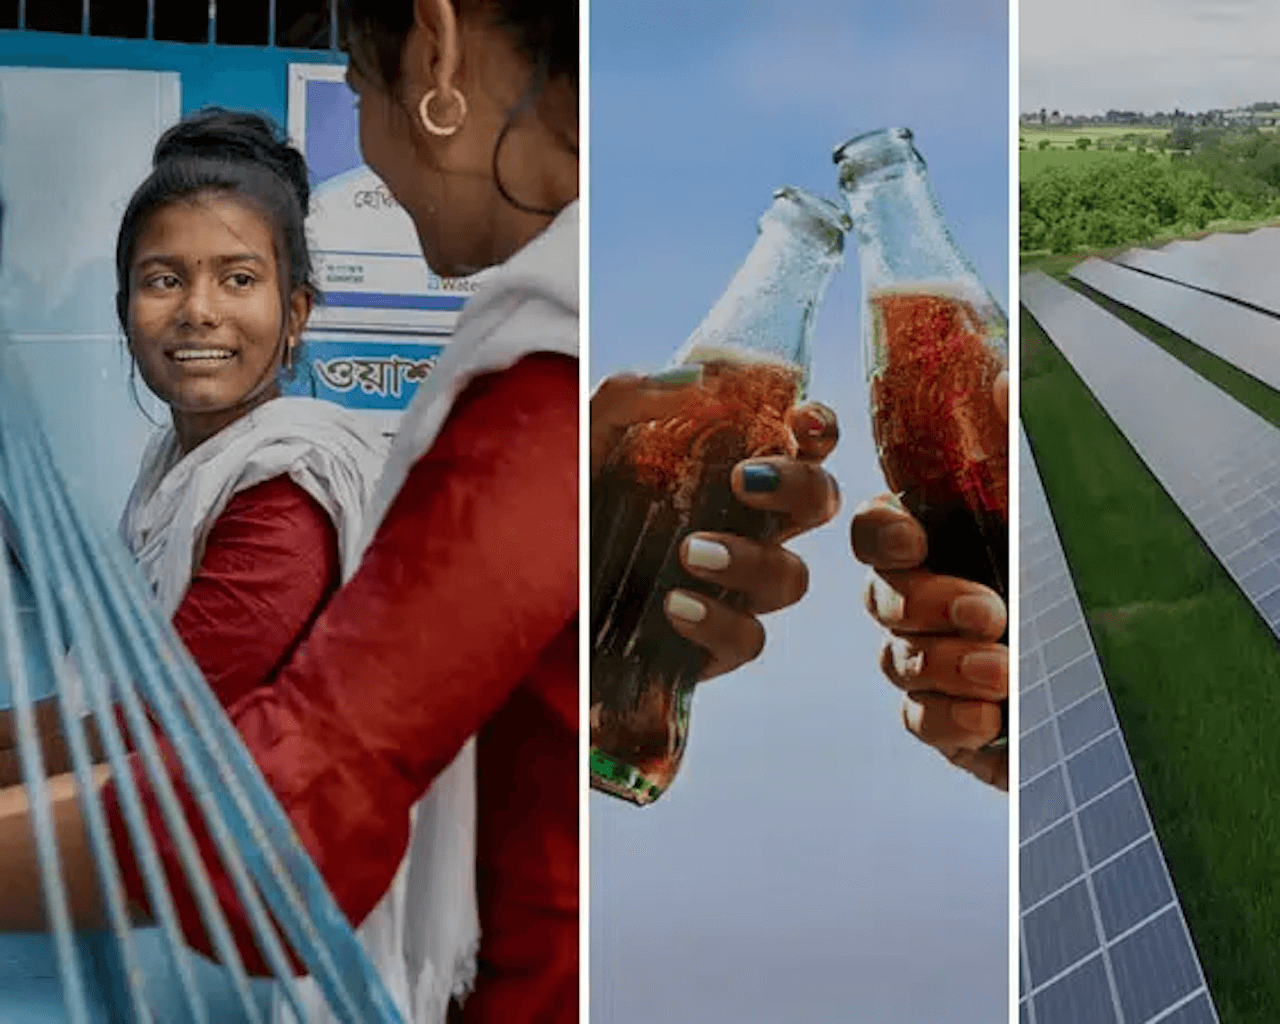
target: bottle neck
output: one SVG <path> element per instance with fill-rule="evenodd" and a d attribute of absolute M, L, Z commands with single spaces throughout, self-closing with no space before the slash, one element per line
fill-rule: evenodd
<path fill-rule="evenodd" d="M 840 220 L 814 216 L 802 210 L 777 208 L 787 200 L 778 200 L 761 220 L 758 239 L 721 297 L 677 354 L 676 363 L 704 363 L 719 359 L 786 364 L 800 372 L 802 394 L 809 376 L 811 343 L 817 312 L 833 273 L 843 264 L 843 230 L 847 225 Z"/>
<path fill-rule="evenodd" d="M 858 240 L 864 293 L 916 285 L 948 285 L 948 289 L 971 293 L 972 301 L 987 295 L 976 274 L 951 237 L 922 166 L 904 163 L 883 167 L 854 182 L 842 186 Z"/>

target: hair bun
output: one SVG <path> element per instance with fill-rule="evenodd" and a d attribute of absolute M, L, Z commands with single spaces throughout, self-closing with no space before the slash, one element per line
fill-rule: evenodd
<path fill-rule="evenodd" d="M 305 160 L 299 151 L 282 139 L 274 123 L 261 115 L 208 107 L 185 118 L 162 134 L 153 154 L 153 169 L 170 162 L 195 158 L 264 166 L 279 176 L 296 195 L 304 215 L 309 211 L 310 185 Z"/>

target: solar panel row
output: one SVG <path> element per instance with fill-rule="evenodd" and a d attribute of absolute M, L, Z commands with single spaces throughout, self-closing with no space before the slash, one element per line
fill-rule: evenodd
<path fill-rule="evenodd" d="M 1275 389 L 1280 390 L 1280 319 L 1171 281 L 1097 259 L 1089 259 L 1072 270 L 1072 276 L 1107 296 L 1155 320 Z"/>
<path fill-rule="evenodd" d="M 1252 304 L 1271 312 L 1280 313 L 1280 245 L 1276 241 L 1274 232 L 1257 232 L 1249 236 L 1238 236 L 1242 241 L 1232 241 L 1232 236 L 1216 235 L 1202 241 L 1172 245 L 1160 250 L 1132 249 L 1116 257 L 1117 261 L 1134 268 L 1241 302 Z"/>
<path fill-rule="evenodd" d="M 1274 632 L 1280 636 L 1280 430 L 1213 386 L 1153 343 L 1073 290 L 1038 274 L 1023 278 L 1022 301 L 1051 336 L 1143 460 Z"/>
<path fill-rule="evenodd" d="M 1082 1021 L 1101 1024 L 1145 1024 L 1156 1021 L 1213 1024 L 1217 1017 L 1142 798 L 1026 438 L 1022 440 L 1021 514 L 1020 794 L 1021 1020 L 1026 1024 L 1063 1024 Z"/>

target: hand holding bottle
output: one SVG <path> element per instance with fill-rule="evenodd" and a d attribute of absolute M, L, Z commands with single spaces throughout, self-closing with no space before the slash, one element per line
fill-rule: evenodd
<path fill-rule="evenodd" d="M 790 606 L 802 598 L 808 587 L 808 570 L 801 558 L 780 545 L 785 541 L 831 520 L 839 508 L 839 491 L 834 478 L 820 466 L 838 442 L 838 424 L 834 411 L 815 402 L 792 409 L 790 422 L 800 448 L 796 458 L 770 457 L 747 460 L 736 466 L 731 478 L 735 497 L 748 506 L 780 514 L 787 524 L 765 543 L 733 534 L 697 532 L 684 539 L 680 554 L 681 565 L 691 575 L 741 595 L 742 605 L 737 607 L 679 588 L 663 598 L 667 617 L 675 630 L 711 655 L 701 678 L 705 680 L 731 671 L 760 656 L 766 635 L 758 616 Z M 617 375 L 602 382 L 591 401 L 590 460 L 593 480 L 629 425 L 674 416 L 688 399 L 687 390 L 698 386 L 697 366 L 650 377 Z"/>
<path fill-rule="evenodd" d="M 797 188 L 778 188 L 758 224 L 757 239 L 721 297 L 673 356 L 670 372 L 657 379 L 671 386 L 694 380 L 664 414 L 654 412 L 654 398 L 621 388 L 609 400 L 615 419 L 604 422 L 605 388 L 593 404 L 593 439 L 613 440 L 606 455 L 594 456 L 591 501 L 590 675 L 591 777 L 593 787 L 643 806 L 662 796 L 675 778 L 687 746 L 696 683 L 729 670 L 758 655 L 765 636 L 755 614 L 793 603 L 804 592 L 807 576 L 800 562 L 781 548 L 779 542 L 832 516 L 839 501 L 832 481 L 808 460 L 814 435 L 830 434 L 825 450 L 834 443 L 835 417 L 800 406 L 810 382 L 810 339 L 826 285 L 842 261 L 848 218 L 833 204 Z M 633 425 L 620 431 L 617 410 L 632 402 Z"/>
<path fill-rule="evenodd" d="M 1008 696 L 1008 648 L 998 641 L 1008 625 L 1005 604 L 995 591 L 976 583 L 919 569 L 927 554 L 927 540 L 922 526 L 890 495 L 882 495 L 862 505 L 855 514 L 850 532 L 855 558 L 873 568 L 866 594 L 868 611 L 889 633 L 881 652 L 880 667 L 893 684 L 906 692 L 902 712 L 907 729 L 982 781 L 1007 790 L 1008 751 L 983 749 L 1000 731 L 1002 703 Z M 1003 372 L 996 380 L 993 397 L 997 412 L 1008 421 L 1008 374 Z"/>

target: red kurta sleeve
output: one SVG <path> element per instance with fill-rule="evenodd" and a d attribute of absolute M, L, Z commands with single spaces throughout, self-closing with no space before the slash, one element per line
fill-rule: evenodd
<path fill-rule="evenodd" d="M 384 893 L 406 848 L 409 809 L 461 747 L 508 699 L 577 613 L 577 362 L 542 354 L 471 383 L 430 451 L 415 464 L 352 580 L 334 596 L 273 686 L 257 688 L 228 712 L 344 912 L 352 922 L 362 921 Z M 250 969 L 264 971 L 233 889 L 209 855 L 208 839 L 198 831 L 220 900 Z M 173 884 L 181 877 L 179 864 L 157 812 L 151 816 Z M 209 949 L 198 916 L 183 913 L 184 932 L 197 948 Z M 144 894 L 130 857 L 126 884 L 135 899 Z"/>
<path fill-rule="evenodd" d="M 340 582 L 340 562 L 336 529 L 325 511 L 308 493 L 283 475 L 236 494 L 210 531 L 201 561 L 172 623 L 223 706 L 228 706 L 271 679 L 280 670 Z"/>
<path fill-rule="evenodd" d="M 235 494 L 211 528 L 199 565 L 174 618 L 175 628 L 222 704 L 226 707 L 270 680 L 295 649 L 341 581 L 337 533 L 327 513 L 308 493 L 283 475 Z M 153 792 L 146 786 L 146 773 L 136 753 L 130 760 L 182 922 L 200 920 Z M 150 905 L 128 839 L 114 784 L 105 791 L 107 814 L 131 899 L 143 908 Z M 171 775 L 178 783 L 183 778 L 172 749 L 160 747 Z M 197 833 L 209 864 L 217 864 L 207 837 Z"/>

